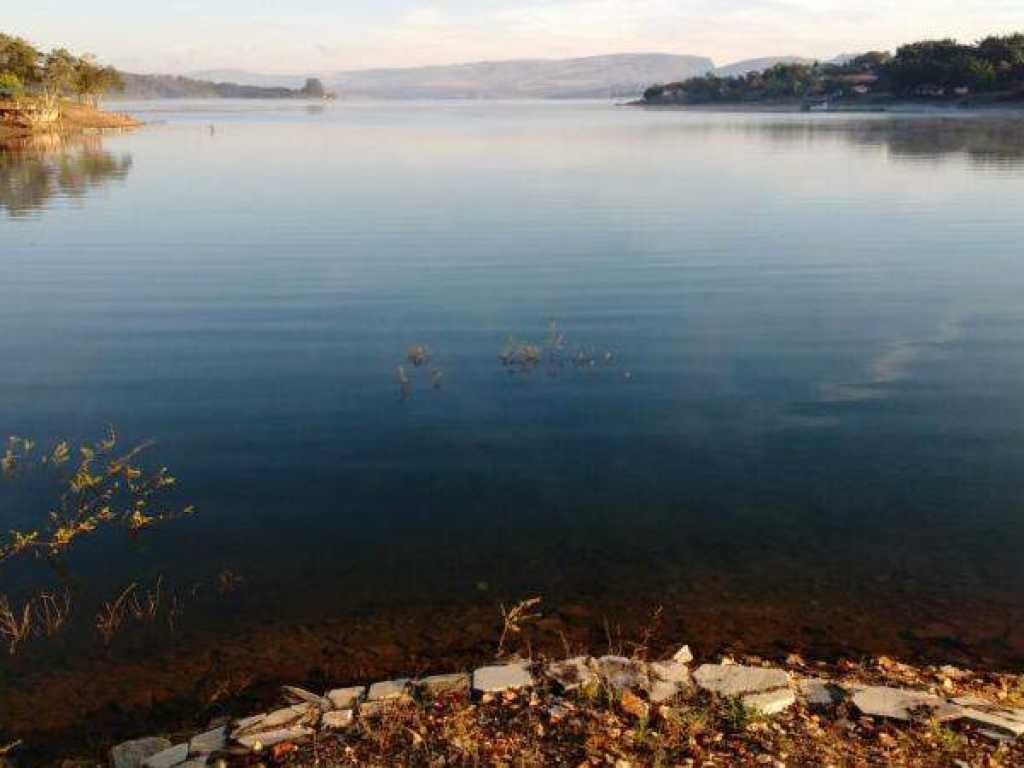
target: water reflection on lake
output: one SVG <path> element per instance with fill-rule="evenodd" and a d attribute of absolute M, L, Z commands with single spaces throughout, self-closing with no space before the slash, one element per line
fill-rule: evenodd
<path fill-rule="evenodd" d="M 1024 277 L 1020 122 L 1001 116 L 755 115 L 621 109 L 597 103 L 332 104 L 310 112 L 300 105 L 211 102 L 134 105 L 149 127 L 42 158 L 5 154 L 0 263 L 0 430 L 39 439 L 90 438 L 115 422 L 127 440 L 151 438 L 200 514 L 137 539 L 108 535 L 80 546 L 59 575 L 37 562 L 5 572 L 5 589 L 25 595 L 33 577 L 75 584 L 80 633 L 0 666 L 0 719 L 70 730 L 84 711 L 123 725 L 108 703 L 151 705 L 165 720 L 215 696 L 260 696 L 280 680 L 323 685 L 470 663 L 493 651 L 499 602 L 543 594 L 549 618 L 534 647 L 561 650 L 560 633 L 600 649 L 605 623 L 639 626 L 652 606 L 665 606 L 665 642 L 684 637 L 702 654 L 738 643 L 762 653 L 887 653 L 989 666 L 1024 665 L 1024 514 Z M 131 582 L 152 586 L 162 576 L 164 588 L 192 596 L 176 629 L 101 646 L 92 630 L 96 609 Z M 0 508 L 0 530 L 16 525 L 28 506 Z M 225 571 L 240 579 L 229 595 L 218 589 Z"/>
<path fill-rule="evenodd" d="M 1016 169 L 1024 165 L 1024 121 L 1019 116 L 1007 117 L 1003 116 L 989 117 L 970 115 L 960 117 L 896 116 L 878 119 L 857 118 L 852 120 L 840 118 L 813 121 L 783 121 L 745 127 L 750 132 L 769 137 L 773 140 L 794 142 L 839 141 L 872 148 L 883 147 L 895 160 L 941 160 L 962 155 L 980 167 Z"/>
<path fill-rule="evenodd" d="M 83 200 L 92 189 L 113 181 L 124 180 L 131 168 L 131 156 L 127 154 L 117 156 L 103 150 L 101 136 L 63 136 L 59 134 L 45 134 L 0 142 L 0 210 L 13 217 L 25 216 L 45 208 L 59 198 Z"/>

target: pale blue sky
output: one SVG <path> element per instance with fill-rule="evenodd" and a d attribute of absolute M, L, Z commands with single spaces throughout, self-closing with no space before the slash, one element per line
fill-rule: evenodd
<path fill-rule="evenodd" d="M 933 36 L 953 36 L 969 41 L 990 32 L 1024 31 L 1024 0 L 342 0 L 294 0 L 285 3 L 272 0 L 91 0 L 87 4 L 61 0 L 35 0 L 4 11 L 0 27 L 47 47 L 59 44 L 91 53 L 131 71 L 187 72 L 200 69 L 234 67 L 263 72 L 306 74 L 379 66 L 406 66 L 521 57 L 564 57 L 620 52 L 666 52 L 705 55 L 720 63 L 756 56 L 791 54 L 821 57 L 878 47 L 890 48 L 903 41 Z"/>

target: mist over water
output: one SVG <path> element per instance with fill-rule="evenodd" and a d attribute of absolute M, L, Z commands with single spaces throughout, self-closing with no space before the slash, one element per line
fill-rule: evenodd
<path fill-rule="evenodd" d="M 976 664 L 1020 666 L 1024 659 L 1024 513 L 1024 263 L 1024 140 L 1020 121 L 997 116 L 856 116 L 650 112 L 594 103 L 293 104 L 160 102 L 133 106 L 149 126 L 133 134 L 97 138 L 84 145 L 0 149 L 0 431 L 46 441 L 95 438 L 112 422 L 129 441 L 155 438 L 154 460 L 171 467 L 198 515 L 131 538 L 114 533 L 75 549 L 67 564 L 80 592 L 83 658 L 115 667 L 88 632 L 92 609 L 131 581 L 210 585 L 226 568 L 245 579 L 237 598 L 196 607 L 174 650 L 196 657 L 245 635 L 409 619 L 383 641 L 366 628 L 346 645 L 401 644 L 404 656 L 478 654 L 489 624 L 451 626 L 459 615 L 496 615 L 496 603 L 538 593 L 569 628 L 590 631 L 641 606 L 664 604 L 668 624 L 707 652 L 734 640 L 768 653 L 788 647 L 960 657 Z M 5 664 L 8 690 L 20 693 L 82 672 L 72 664 L 56 673 L 43 653 Z M 499 358 L 511 338 L 545 350 L 538 365 L 507 366 Z M 4 572 L 4 590 L 25 593 L 47 568 L 30 562 Z M 0 529 L 23 524 L 35 502 L 9 489 Z M 285 641 L 259 664 L 304 675 Z M 401 661 L 339 661 L 336 677 Z M 565 344 L 554 360 L 547 352 L 552 319 Z M 415 343 L 429 347 L 429 367 L 406 359 Z"/>

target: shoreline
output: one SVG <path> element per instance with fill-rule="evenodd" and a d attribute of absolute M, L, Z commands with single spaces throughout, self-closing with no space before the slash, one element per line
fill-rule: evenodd
<path fill-rule="evenodd" d="M 756 656 L 695 660 L 688 646 L 680 646 L 670 657 L 651 661 L 642 640 L 631 652 L 610 642 L 606 655 L 594 656 L 567 647 L 560 657 L 504 656 L 481 667 L 386 680 L 342 681 L 320 693 L 289 685 L 281 686 L 278 702 L 266 710 L 213 719 L 198 728 L 138 736 L 106 747 L 110 768 L 199 768 L 204 765 L 247 766 L 269 761 L 303 765 L 431 765 L 426 756 L 446 756 L 442 765 L 485 764 L 520 758 L 525 765 L 698 765 L 724 758 L 726 765 L 815 765 L 867 761 L 871 764 L 912 764 L 939 759 L 951 764 L 1015 765 L 1024 759 L 1024 676 L 981 673 L 948 665 L 916 667 L 883 656 L 867 661 L 811 662 L 791 653 L 784 662 L 768 663 Z M 79 768 L 102 765 L 100 757 L 72 759 Z"/>
<path fill-rule="evenodd" d="M 1024 103 L 983 103 L 977 104 L 916 102 L 904 100 L 882 101 L 860 104 L 852 103 L 846 104 L 840 103 L 828 109 L 805 110 L 801 101 L 770 102 L 659 103 L 640 100 L 620 102 L 618 106 L 646 109 L 654 111 L 682 111 L 754 114 L 758 113 L 797 114 L 865 114 L 888 115 L 917 115 L 942 117 L 976 115 L 989 115 L 1024 116 Z"/>
<path fill-rule="evenodd" d="M 141 128 L 143 123 L 125 113 L 111 112 L 72 102 L 62 102 L 59 107 L 59 116 L 55 121 L 37 124 L 27 124 L 13 120 L 0 120 L 0 141 L 15 141 L 48 134 L 63 134 L 67 135 L 97 131 Z M 0 110 L 14 108 L 10 102 L 0 103 Z"/>

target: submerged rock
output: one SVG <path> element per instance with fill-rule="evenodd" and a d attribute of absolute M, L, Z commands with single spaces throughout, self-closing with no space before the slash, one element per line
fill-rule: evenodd
<path fill-rule="evenodd" d="M 123 742 L 111 748 L 109 755 L 109 762 L 110 768 L 140 768 L 144 760 L 149 757 L 172 747 L 172 743 L 166 738 L 150 737 Z"/>
<path fill-rule="evenodd" d="M 532 686 L 534 681 L 530 669 L 530 664 L 523 662 L 481 667 L 473 672 L 473 689 L 479 693 L 495 693 L 507 690 Z"/>
<path fill-rule="evenodd" d="M 715 665 L 711 664 L 704 664 L 693 673 L 694 680 L 700 688 L 722 696 L 733 697 L 751 693 L 759 693 L 790 686 L 790 675 L 783 670 L 728 664 Z"/>

